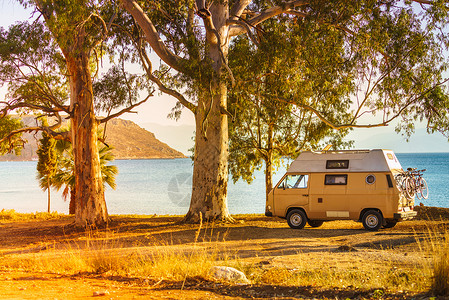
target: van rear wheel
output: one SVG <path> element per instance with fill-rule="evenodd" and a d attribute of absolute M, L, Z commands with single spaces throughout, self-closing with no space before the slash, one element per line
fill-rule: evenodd
<path fill-rule="evenodd" d="M 300 229 L 304 228 L 307 222 L 307 217 L 305 213 L 302 210 L 298 209 L 294 209 L 290 211 L 289 211 L 287 215 L 287 222 L 290 227 L 294 229 Z"/>
<path fill-rule="evenodd" d="M 383 228 L 390 228 L 394 227 L 397 223 L 399 221 L 395 220 L 386 220 L 386 222 L 383 226 Z"/>
<path fill-rule="evenodd" d="M 308 220 L 308 224 L 312 227 L 317 228 L 315 227 L 319 227 L 325 222 L 321 220 Z"/>
<path fill-rule="evenodd" d="M 369 231 L 376 231 L 380 229 L 383 223 L 383 218 L 381 213 L 375 210 L 370 210 L 366 211 L 362 218 L 362 222 L 365 229 Z"/>

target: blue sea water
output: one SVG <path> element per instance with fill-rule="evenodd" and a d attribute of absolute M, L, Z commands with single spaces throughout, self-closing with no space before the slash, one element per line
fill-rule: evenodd
<path fill-rule="evenodd" d="M 113 163 L 119 167 L 116 190 L 106 188 L 106 198 L 109 214 L 139 214 L 178 215 L 185 214 L 188 210 L 191 185 L 192 163 L 190 159 L 160 159 L 156 160 L 118 160 Z M 36 162 L 0 162 L 0 209 L 13 209 L 19 212 L 34 212 L 47 210 L 47 194 L 40 189 L 36 177 Z M 429 206 L 449 207 L 449 153 L 398 153 L 397 156 L 404 168 L 411 167 L 428 170 L 424 174 L 429 186 L 429 199 L 420 201 Z M 230 181 L 228 195 L 228 205 L 231 214 L 257 213 L 262 214 L 265 209 L 265 191 L 263 171 L 258 171 L 251 185 L 241 181 L 234 184 Z M 52 191 L 51 210 L 63 213 L 68 213 L 68 203 L 62 199 L 61 192 Z M 275 183 L 283 176 L 285 168 L 277 171 L 273 177 Z"/>

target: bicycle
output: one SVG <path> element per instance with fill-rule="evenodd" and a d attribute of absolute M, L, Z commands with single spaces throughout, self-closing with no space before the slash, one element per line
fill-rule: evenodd
<path fill-rule="evenodd" d="M 419 199 L 428 199 L 428 186 L 426 180 L 422 176 L 426 169 L 420 170 L 416 170 L 416 168 L 412 169 L 413 168 L 408 168 L 407 170 L 400 173 L 395 176 L 396 181 L 398 182 L 401 189 L 406 195 L 410 199 L 414 198 L 415 194 Z"/>

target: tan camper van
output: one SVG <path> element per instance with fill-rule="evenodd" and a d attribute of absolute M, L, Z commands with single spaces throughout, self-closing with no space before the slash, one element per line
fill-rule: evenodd
<path fill-rule="evenodd" d="M 374 150 L 356 150 L 309 152 L 303 152 L 291 164 L 286 173 L 268 195 L 266 206 L 266 215 L 286 218 L 290 228 L 301 229 L 308 223 L 313 227 L 320 227 L 324 221 L 349 219 L 362 222 L 366 230 L 375 231 L 382 227 L 386 228 L 393 227 L 399 221 L 413 218 L 417 214 L 414 210 L 414 196 L 407 198 L 401 190 L 400 184 L 395 179 L 397 174 L 403 173 L 402 168 L 393 151 L 378 149 Z"/>

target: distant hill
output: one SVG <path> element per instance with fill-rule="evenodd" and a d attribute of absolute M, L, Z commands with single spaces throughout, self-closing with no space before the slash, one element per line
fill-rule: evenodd
<path fill-rule="evenodd" d="M 193 155 L 189 149 L 194 148 L 194 144 L 195 126 L 193 125 L 162 125 L 154 123 L 142 123 L 138 125 L 155 134 L 156 138 L 170 145 L 174 148 L 180 151 L 184 154 L 188 156 Z"/>
<path fill-rule="evenodd" d="M 114 147 L 113 151 L 116 159 L 150 159 L 173 158 L 183 158 L 185 155 L 157 139 L 154 134 L 140 127 L 131 121 L 119 119 L 114 119 L 109 121 L 106 127 L 106 136 L 105 141 L 109 146 Z M 41 133 L 36 134 L 24 134 L 24 138 L 28 141 L 19 157 L 13 154 L 8 154 L 0 157 L 0 161 L 24 161 L 37 159 L 36 151 L 37 149 L 37 142 L 41 137 Z M 33 126 L 35 122 L 33 117 L 23 117 L 23 122 L 28 126 Z"/>
<path fill-rule="evenodd" d="M 119 119 L 114 119 L 109 121 L 106 128 L 106 143 L 115 148 L 114 151 L 117 159 L 141 159 L 164 158 L 183 158 L 185 155 L 157 139 L 154 134 L 140 127 L 131 121 Z"/>

